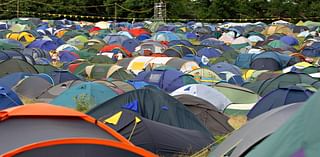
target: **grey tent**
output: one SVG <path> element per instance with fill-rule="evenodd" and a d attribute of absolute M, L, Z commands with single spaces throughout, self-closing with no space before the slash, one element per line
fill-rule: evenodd
<path fill-rule="evenodd" d="M 180 155 L 191 155 L 196 152 L 204 148 L 213 143 L 213 140 L 201 132 L 196 130 L 192 130 L 184 129 L 168 125 L 147 119 L 140 116 L 134 112 L 127 110 L 120 110 L 119 112 L 113 113 L 107 113 L 104 118 L 100 120 L 115 130 L 123 136 L 128 139 L 134 144 L 145 149 L 155 153 L 159 155 L 168 157 Z"/>
<path fill-rule="evenodd" d="M 33 99 L 37 97 L 47 90 L 48 88 L 52 86 L 53 85 L 46 80 L 42 78 L 38 77 L 29 77 L 20 81 L 17 85 L 13 87 L 13 90 L 20 95 L 27 97 L 31 99 Z"/>
<path fill-rule="evenodd" d="M 81 83 L 85 81 L 77 80 L 69 80 L 71 81 L 64 82 L 57 85 L 51 87 L 44 91 L 38 96 L 35 99 L 39 102 L 49 102 L 66 90 L 73 86 Z"/>
<path fill-rule="evenodd" d="M 198 119 L 215 135 L 221 135 L 230 133 L 233 129 L 228 123 L 228 121 L 229 117 L 228 117 L 222 113 L 212 104 L 200 98 L 195 96 L 182 94 L 183 95 L 179 95 L 173 96 L 182 103 L 194 114 L 195 114 Z"/>
<path fill-rule="evenodd" d="M 113 157 L 138 157 L 147 156 L 156 157 L 153 154 L 133 145 L 128 141 L 113 130 L 107 127 L 102 123 L 85 114 L 69 109 L 52 105 L 41 103 L 37 104 L 30 104 L 4 110 L 0 111 L 0 128 L 1 132 L 0 137 L 2 141 L 0 144 L 0 156 L 29 157 L 84 157 L 112 156 Z"/>
<path fill-rule="evenodd" d="M 235 157 L 244 156 L 247 152 L 264 139 L 275 131 L 285 123 L 304 103 L 296 103 L 293 104 L 277 108 L 269 111 L 261 115 L 250 121 L 244 126 L 238 130 L 235 131 L 214 150 L 210 153 L 209 157 L 222 157 L 226 156 Z"/>

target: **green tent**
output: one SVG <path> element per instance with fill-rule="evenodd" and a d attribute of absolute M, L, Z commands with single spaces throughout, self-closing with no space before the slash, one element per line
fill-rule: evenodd
<path fill-rule="evenodd" d="M 96 56 L 99 51 L 93 48 L 88 48 L 86 49 L 81 49 L 81 50 L 76 52 L 79 56 L 81 59 L 87 59 L 93 56 Z"/>
<path fill-rule="evenodd" d="M 305 84 L 306 85 L 310 85 L 315 88 L 320 88 L 320 82 L 307 74 L 301 73 L 296 73 L 291 72 L 283 74 L 282 74 L 275 78 L 262 81 L 259 81 L 247 83 L 243 84 L 243 87 L 247 88 L 257 93 L 261 96 L 263 96 L 270 92 L 271 91 L 276 89 L 280 87 L 285 87 L 291 85 L 301 85 Z"/>
<path fill-rule="evenodd" d="M 320 113 L 319 115 L 320 107 L 319 103 L 320 99 L 320 92 L 318 92 L 309 99 L 297 113 L 280 128 L 274 133 L 260 144 L 246 156 L 249 157 L 304 157 L 315 157 L 320 155 L 320 125 L 317 124 L 320 119 Z"/>
<path fill-rule="evenodd" d="M 85 70 L 87 75 L 90 79 L 101 80 L 109 79 L 114 80 L 120 80 L 124 81 L 125 80 L 129 80 L 134 78 L 134 76 L 128 72 L 123 68 L 119 66 L 111 64 L 94 64 L 96 65 L 88 66 L 87 66 Z"/>
<path fill-rule="evenodd" d="M 249 104 L 256 103 L 260 98 L 260 96 L 254 92 L 248 89 L 234 85 L 226 83 L 218 83 L 213 86 L 213 87 L 226 96 L 232 103 L 237 104 Z"/>
<path fill-rule="evenodd" d="M 215 84 L 213 83 L 221 81 L 221 78 L 216 73 L 209 69 L 203 68 L 198 68 L 200 69 L 196 69 L 188 73 L 189 74 L 193 76 L 195 80 L 199 83 L 210 85 Z"/>
<path fill-rule="evenodd" d="M 79 49 L 85 48 L 84 47 L 85 43 L 88 41 L 88 37 L 84 35 L 79 35 L 77 36 L 72 38 L 67 41 L 66 43 L 76 47 Z"/>
<path fill-rule="evenodd" d="M 37 74 L 38 72 L 36 68 L 32 65 L 25 61 L 17 59 L 11 59 L 4 61 L 0 62 L 0 77 L 2 77 L 9 74 L 17 72 L 25 72 L 33 74 Z"/>
<path fill-rule="evenodd" d="M 95 64 L 113 64 L 116 62 L 114 61 L 110 58 L 110 57 L 102 55 L 97 55 L 93 56 L 89 58 L 88 59 L 89 62 Z"/>
<path fill-rule="evenodd" d="M 273 48 L 282 48 L 287 47 L 289 46 L 280 40 L 274 40 L 270 42 L 269 41 L 268 46 L 269 46 Z"/>
<path fill-rule="evenodd" d="M 38 64 L 40 65 L 34 65 L 34 66 L 37 70 L 39 73 L 51 74 L 52 72 L 57 70 L 59 69 L 55 67 L 50 64 L 45 64 L 47 65 Z"/>

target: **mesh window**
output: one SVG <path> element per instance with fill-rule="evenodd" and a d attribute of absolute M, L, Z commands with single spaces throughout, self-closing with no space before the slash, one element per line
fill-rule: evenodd
<path fill-rule="evenodd" d="M 149 82 L 155 83 L 159 83 L 161 78 L 161 74 L 151 74 L 149 78 Z"/>

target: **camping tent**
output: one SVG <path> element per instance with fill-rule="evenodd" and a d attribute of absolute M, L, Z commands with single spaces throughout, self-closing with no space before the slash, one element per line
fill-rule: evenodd
<path fill-rule="evenodd" d="M 113 156 L 155 156 L 153 154 L 133 145 L 120 135 L 102 123 L 97 121 L 91 117 L 82 113 L 61 107 L 45 104 L 31 104 L 0 111 L 0 117 L 1 139 L 7 141 L 0 144 L 0 155 L 3 156 L 27 157 L 36 156 L 47 156 L 51 157 L 58 156 L 68 157 L 72 156 L 83 157 L 88 157 L 93 155 L 102 156 L 106 154 Z"/>
<path fill-rule="evenodd" d="M 113 112 L 114 113 L 121 110 L 121 109 L 125 109 L 133 111 L 145 118 L 166 124 L 182 128 L 189 129 L 197 130 L 210 135 L 211 134 L 203 124 L 182 104 L 180 102 L 164 92 L 154 87 L 147 86 L 143 88 L 128 92 L 113 98 L 99 105 L 87 112 L 87 114 L 91 115 L 99 120 L 104 119 L 105 114 Z M 149 99 L 154 98 L 156 99 Z"/>
<path fill-rule="evenodd" d="M 8 74 L 14 73 L 17 72 L 25 72 L 33 74 L 37 74 L 38 72 L 33 66 L 25 61 L 18 59 L 11 59 L 4 61 L 0 62 L 0 77 L 2 77 Z"/>
<path fill-rule="evenodd" d="M 214 105 L 203 99 L 202 98 L 186 94 L 180 94 L 182 95 L 178 95 L 174 96 L 177 100 L 184 104 L 190 111 L 194 113 L 199 120 L 215 135 L 224 135 L 229 133 L 234 130 L 233 129 L 229 124 L 228 122 L 229 118 L 218 110 Z"/>
<path fill-rule="evenodd" d="M 320 106 L 319 104 L 320 92 L 316 92 L 310 99 L 304 103 L 303 107 L 298 111 L 274 133 L 258 145 L 257 145 L 255 149 L 248 153 L 247 157 L 254 157 L 258 156 L 261 157 L 265 157 L 270 156 L 271 151 L 273 157 L 281 157 L 285 156 L 292 157 L 303 157 L 316 156 L 320 154 L 319 146 L 319 136 L 320 128 L 318 125 L 314 125 L 320 120 L 319 114 Z"/>
<path fill-rule="evenodd" d="M 196 152 L 200 150 L 208 145 L 213 142 L 212 138 L 196 130 L 191 130 L 175 127 L 154 121 L 139 116 L 133 112 L 128 110 L 120 110 L 119 112 L 113 113 L 108 113 L 103 117 L 106 119 L 99 119 L 103 122 L 115 130 L 136 145 L 150 151 L 162 156 L 166 156 L 171 157 L 178 155 L 191 155 Z"/>
<path fill-rule="evenodd" d="M 157 70 L 150 71 L 146 71 L 139 73 L 139 75 L 133 80 L 139 81 L 143 81 L 149 83 L 149 84 L 157 86 L 165 91 L 170 92 L 172 92 L 177 89 L 185 85 L 190 84 L 197 84 L 197 83 L 193 78 L 191 75 L 185 74 L 179 71 L 175 70 L 155 69 Z"/>
<path fill-rule="evenodd" d="M 213 88 L 209 87 L 205 85 L 199 84 L 189 84 L 191 85 L 186 85 L 179 88 L 172 92 L 170 95 L 174 96 L 181 95 L 189 95 L 200 98 L 208 102 L 216 107 L 219 111 L 223 111 L 231 102 L 230 100 L 217 90 Z"/>
<path fill-rule="evenodd" d="M 1 100 L 0 110 L 1 110 L 12 107 L 16 106 L 23 105 L 23 103 L 20 99 L 16 93 L 9 88 L 4 86 L 0 86 L 0 102 Z"/>
<path fill-rule="evenodd" d="M 220 144 L 210 153 L 209 157 L 217 157 L 226 156 L 235 157 L 244 156 L 258 144 L 274 132 L 286 122 L 294 113 L 300 109 L 304 105 L 301 103 L 296 103 L 290 105 L 284 106 L 271 110 L 260 115 L 254 119 L 250 121 L 245 125 L 238 130 L 235 131 Z"/>
<path fill-rule="evenodd" d="M 84 82 L 73 86 L 68 89 L 64 91 L 58 96 L 53 99 L 50 103 L 53 104 L 67 107 L 75 109 L 82 111 L 86 111 L 101 103 L 106 101 L 118 95 L 112 90 L 112 89 L 100 84 L 93 82 Z"/>
<path fill-rule="evenodd" d="M 314 92 L 303 87 L 296 86 L 292 85 L 294 86 L 282 87 L 281 87 L 277 89 L 270 92 L 260 99 L 256 104 L 250 111 L 247 116 L 248 118 L 252 119 L 261 114 L 265 112 L 281 106 L 299 102 L 303 102 L 307 100 Z"/>

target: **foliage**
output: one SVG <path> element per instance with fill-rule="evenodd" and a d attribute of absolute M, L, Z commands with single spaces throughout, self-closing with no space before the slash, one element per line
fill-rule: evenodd
<path fill-rule="evenodd" d="M 74 99 L 77 105 L 76 108 L 77 111 L 84 112 L 88 111 L 95 103 L 94 99 L 92 97 L 87 94 L 79 94 L 81 95 L 77 95 Z"/>
<path fill-rule="evenodd" d="M 282 17 L 294 17 L 303 19 L 307 17 L 313 17 L 318 16 L 318 10 L 320 9 L 320 5 L 319 1 L 284 0 L 204 0 L 163 0 L 167 5 L 167 17 L 171 19 L 196 19 L 225 18 L 259 18 Z M 5 19 L 16 17 L 17 5 L 19 1 L 19 16 L 26 17 L 55 18 L 42 15 L 35 14 L 37 13 L 66 14 L 92 16 L 104 16 L 112 20 L 115 16 L 125 18 L 151 18 L 153 15 L 153 10 L 154 2 L 159 2 L 160 0 L 156 0 L 152 1 L 148 0 L 72 0 L 42 0 L 38 1 L 34 0 L 2 0 L 0 7 L 0 18 Z M 34 14 L 24 12 L 36 12 Z M 86 19 L 85 20 L 91 21 L 94 19 Z M 54 17 L 58 19 L 62 17 Z M 116 6 L 116 4 L 121 6 Z"/>

